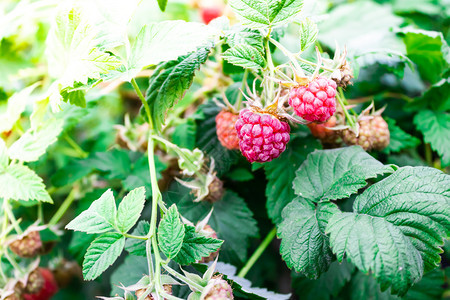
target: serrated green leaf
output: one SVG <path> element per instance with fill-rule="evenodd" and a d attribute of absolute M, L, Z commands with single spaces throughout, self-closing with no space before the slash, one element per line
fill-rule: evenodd
<path fill-rule="evenodd" d="M 220 247 L 224 241 L 218 239 L 208 238 L 195 232 L 195 227 L 187 225 L 184 225 L 185 229 L 185 233 L 182 246 L 177 255 L 172 259 L 182 265 L 188 265 L 197 261 L 204 257 L 208 257 L 211 253 L 217 251 Z"/>
<path fill-rule="evenodd" d="M 335 200 L 345 198 L 355 193 L 361 188 L 367 185 L 366 180 L 384 174 L 392 173 L 394 169 L 390 166 L 385 166 L 365 152 L 358 146 L 349 147 L 329 150 L 316 151 L 308 155 L 307 159 L 300 167 L 296 173 L 296 177 L 293 182 L 295 193 L 300 196 L 313 201 L 330 200 Z"/>
<path fill-rule="evenodd" d="M 230 63 L 244 68 L 255 69 L 261 69 L 265 67 L 266 63 L 265 59 L 259 51 L 255 48 L 249 45 L 245 44 L 239 44 L 229 49 L 222 54 L 222 57 Z"/>
<path fill-rule="evenodd" d="M 450 176 L 436 169 L 425 167 L 403 167 L 387 178 L 371 186 L 362 194 L 357 197 L 353 206 L 355 212 L 383 218 L 399 228 L 405 236 L 409 237 L 411 242 L 420 252 L 424 262 L 425 272 L 432 270 L 439 265 L 444 239 L 448 238 L 450 233 Z"/>
<path fill-rule="evenodd" d="M 118 207 L 117 214 L 117 226 L 120 231 L 124 233 L 128 232 L 136 223 L 138 220 L 144 207 L 145 201 L 145 187 L 140 187 L 133 190 L 126 195 L 120 203 Z"/>
<path fill-rule="evenodd" d="M 414 118 L 414 123 L 417 127 L 417 129 L 423 133 L 425 142 L 430 144 L 433 150 L 435 150 L 440 156 L 444 167 L 450 165 L 450 151 L 447 150 L 450 149 L 450 139 L 448 138 L 450 135 L 450 114 L 445 112 L 439 112 L 428 110 L 421 110 Z"/>
<path fill-rule="evenodd" d="M 407 133 L 397 126 L 395 120 L 390 118 L 386 120 L 388 124 L 390 135 L 390 140 L 389 145 L 382 151 L 386 153 L 398 152 L 404 149 L 413 148 L 420 144 L 420 140 L 413 136 Z"/>
<path fill-rule="evenodd" d="M 10 97 L 8 101 L 4 110 L 0 106 L 0 132 L 3 132 L 11 130 L 13 126 L 21 116 L 25 109 L 27 104 L 31 102 L 30 96 L 34 89 L 41 83 L 36 83 L 23 89 L 17 92 Z"/>
<path fill-rule="evenodd" d="M 440 79 L 440 74 L 448 67 L 450 62 L 445 59 L 450 50 L 441 32 L 411 29 L 405 29 L 402 33 L 405 45 L 406 45 L 407 56 L 416 64 L 423 79 L 434 83 Z"/>
<path fill-rule="evenodd" d="M 126 73 L 126 78 L 129 82 L 144 67 L 158 64 L 166 61 L 177 60 L 180 56 L 184 56 L 200 47 L 205 47 L 217 33 L 212 28 L 200 23 L 191 22 L 187 22 L 180 20 L 168 21 L 146 25 L 141 29 L 131 50 L 131 54 L 128 63 L 128 67 Z"/>
<path fill-rule="evenodd" d="M 46 190 L 42 179 L 34 171 L 23 165 L 10 165 L 0 171 L 0 198 L 26 201 L 35 200 L 45 202 L 54 203 Z"/>
<path fill-rule="evenodd" d="M 89 78 L 86 84 L 79 82 L 74 82 L 73 86 L 64 88 L 59 92 L 62 97 L 63 101 L 70 103 L 70 104 L 85 108 L 86 104 L 85 93 L 94 87 L 102 81 L 101 79 L 91 79 Z"/>
<path fill-rule="evenodd" d="M 96 200 L 90 205 L 89 209 L 84 211 L 68 224 L 64 227 L 67 229 L 85 232 L 90 234 L 95 233 L 102 233 L 110 231 L 115 229 L 116 223 L 116 219 L 117 211 L 113 193 L 110 188 L 97 200 Z"/>
<path fill-rule="evenodd" d="M 105 233 L 100 236 L 94 240 L 87 250 L 84 260 L 83 265 L 83 276 L 85 280 L 92 280 L 96 278 L 102 274 L 105 270 L 115 262 L 122 252 L 125 245 L 125 237 L 118 233 Z"/>
<path fill-rule="evenodd" d="M 402 232 L 399 228 L 380 217 L 374 217 L 366 214 L 346 213 L 337 213 L 330 219 L 327 227 L 327 231 L 330 235 L 330 243 L 334 254 L 336 254 L 338 261 L 342 261 L 345 255 L 349 261 L 356 265 L 363 272 L 372 272 L 381 285 L 381 289 L 385 290 L 390 286 L 393 293 L 403 296 L 413 284 L 419 281 L 423 274 L 423 262 L 419 252 Z"/>
<path fill-rule="evenodd" d="M 130 238 L 126 240 L 125 249 L 127 251 L 131 254 L 133 255 L 142 256 L 146 257 L 146 241 L 144 240 Z M 150 228 L 150 223 L 146 221 L 142 220 L 141 220 L 133 231 L 131 235 L 142 236 L 147 236 L 149 232 Z"/>
<path fill-rule="evenodd" d="M 79 4 L 60 6 L 55 20 L 50 29 L 47 40 L 47 47 L 46 52 L 49 65 L 49 73 L 53 78 L 57 78 L 63 88 L 71 86 L 76 82 L 80 82 L 86 84 L 89 78 L 100 78 L 100 75 L 104 74 L 119 67 L 122 63 L 112 55 L 97 48 L 99 41 L 97 38 L 100 32 L 85 13 Z"/>
<path fill-rule="evenodd" d="M 258 229 L 256 220 L 253 219 L 253 214 L 248 207 L 245 201 L 236 194 L 228 190 L 225 193 L 222 199 L 213 205 L 203 202 L 197 203 L 193 202 L 193 198 L 188 189 L 177 183 L 172 185 L 169 192 L 164 195 L 167 203 L 170 204 L 175 203 L 181 214 L 186 218 L 194 222 L 200 221 L 210 212 L 212 207 L 214 208 L 210 219 L 208 223 L 217 233 L 218 237 L 226 241 L 220 249 L 220 255 L 221 261 L 237 264 L 245 261 L 247 257 L 247 250 L 249 246 L 250 237 L 258 237 Z"/>
<path fill-rule="evenodd" d="M 182 247 L 185 234 L 185 229 L 181 221 L 176 205 L 174 203 L 169 209 L 160 222 L 158 229 L 158 243 L 161 250 L 168 258 L 172 258 L 176 256 Z"/>
<path fill-rule="evenodd" d="M 300 25 L 300 48 L 303 52 L 304 51 L 316 42 L 318 33 L 318 30 L 317 25 L 308 18 L 307 17 Z"/>
<path fill-rule="evenodd" d="M 341 212 L 334 203 L 329 202 L 319 203 L 316 208 L 314 203 L 308 200 L 299 197 L 287 205 L 283 211 L 282 216 L 283 221 L 278 225 L 278 234 L 281 239 L 280 253 L 289 268 L 292 268 L 309 278 L 316 279 L 323 273 L 327 271 L 332 261 L 333 257 L 325 231 L 328 221 L 335 213 Z"/>
<path fill-rule="evenodd" d="M 247 28 L 237 27 L 233 27 L 230 31 L 226 32 L 225 41 L 230 47 L 234 47 L 240 44 L 246 44 L 251 46 L 258 50 L 259 52 L 264 53 L 263 37 L 258 31 Z"/>
<path fill-rule="evenodd" d="M 159 128 L 164 124 L 167 111 L 173 107 L 184 95 L 186 90 L 191 86 L 195 73 L 206 60 L 209 54 L 210 48 L 207 47 L 178 58 L 178 59 L 164 63 L 159 65 L 150 79 L 149 87 L 146 94 L 146 100 L 148 103 L 152 113 L 153 123 Z"/>
<path fill-rule="evenodd" d="M 57 141 L 57 138 L 63 129 L 63 120 L 54 118 L 44 122 L 41 127 L 36 130 L 29 129 L 15 142 L 10 147 L 8 150 L 8 154 L 11 159 L 16 159 L 22 161 L 29 162 L 36 161 L 45 153 L 47 148 L 52 144 Z"/>
<path fill-rule="evenodd" d="M 281 0 L 277 1 L 263 0 L 230 0 L 229 3 L 231 7 L 243 24 L 252 28 L 257 28 L 268 29 L 277 26 L 283 25 L 287 23 L 299 13 L 303 5 L 303 0 Z"/>
<path fill-rule="evenodd" d="M 280 159 L 264 164 L 264 168 L 268 183 L 265 191 L 267 199 L 266 206 L 269 217 L 276 223 L 281 222 L 281 213 L 285 206 L 289 203 L 296 197 L 293 188 L 292 183 L 296 175 L 295 174 L 299 167 L 305 160 L 308 154 L 321 146 L 317 140 L 310 137 L 306 138 L 303 137 L 299 138 L 293 138 L 287 146 L 286 150 L 280 157 Z"/>

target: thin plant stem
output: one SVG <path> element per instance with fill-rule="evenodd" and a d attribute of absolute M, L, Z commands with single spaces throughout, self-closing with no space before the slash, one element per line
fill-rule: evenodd
<path fill-rule="evenodd" d="M 432 156 L 432 152 L 431 145 L 428 143 L 426 143 L 425 146 L 425 157 L 426 161 L 429 166 L 433 166 Z"/>
<path fill-rule="evenodd" d="M 151 242 L 152 244 L 151 238 L 146 241 L 146 250 L 147 260 L 150 276 L 151 279 L 155 278 L 154 277 L 154 272 L 153 259 L 151 253 Z"/>
<path fill-rule="evenodd" d="M 44 223 L 43 210 L 43 204 L 40 202 L 39 201 L 37 207 L 37 211 L 38 219 L 39 223 L 43 224 Z"/>
<path fill-rule="evenodd" d="M 123 236 L 129 238 L 143 240 L 148 240 L 148 237 L 146 236 L 140 236 L 132 235 L 127 233 L 123 233 Z"/>
<path fill-rule="evenodd" d="M 275 237 L 276 235 L 276 227 L 274 227 L 269 233 L 256 250 L 238 274 L 239 277 L 245 277 L 246 275 L 265 250 L 267 247 Z"/>
<path fill-rule="evenodd" d="M 50 226 L 56 225 L 67 211 L 68 209 L 75 199 L 75 189 L 72 189 L 68 196 L 66 198 L 56 212 L 51 219 L 48 224 Z"/>
<path fill-rule="evenodd" d="M 16 270 L 19 271 L 20 274 L 23 274 L 24 272 L 23 270 L 18 264 L 15 260 L 14 258 L 9 255 L 8 250 L 5 250 L 4 254 L 7 259 Z"/>
<path fill-rule="evenodd" d="M 141 101 L 145 109 L 146 114 L 147 116 L 151 132 L 153 129 L 153 124 L 151 116 L 151 112 L 148 104 L 139 87 L 137 84 L 136 80 L 133 78 L 131 81 L 131 83 Z"/>
<path fill-rule="evenodd" d="M 271 78 L 275 77 L 274 76 L 274 71 L 275 67 L 274 66 L 270 49 L 269 45 L 270 35 L 270 30 L 269 32 L 265 42 L 265 46 L 267 62 L 267 65 L 269 69 L 269 73 Z M 270 98 L 273 96 L 274 88 L 274 84 L 272 80 L 269 80 L 269 92 L 268 97 Z M 269 99 L 268 103 L 270 103 L 270 99 Z M 269 79 L 264 79 L 267 80 Z"/>
<path fill-rule="evenodd" d="M 5 198 L 3 204 L 4 210 L 6 214 L 9 217 L 10 221 L 17 233 L 18 234 L 22 234 L 23 232 L 18 222 L 15 217 L 13 212 L 9 204 L 9 199 Z"/>
<path fill-rule="evenodd" d="M 353 127 L 355 123 L 354 119 L 351 117 L 343 102 L 343 101 L 339 93 L 337 95 L 336 93 L 336 98 L 338 101 L 344 112 L 346 118 L 350 126 Z"/>
<path fill-rule="evenodd" d="M 241 87 L 241 91 L 238 95 L 238 97 L 236 103 L 236 108 L 238 112 L 240 110 L 243 96 L 244 88 L 245 90 L 245 85 L 247 81 L 248 73 L 248 69 L 245 69 L 242 81 Z"/>
<path fill-rule="evenodd" d="M 89 154 L 82 149 L 66 132 L 64 135 L 64 138 L 66 141 L 75 151 L 80 157 L 81 158 L 87 158 Z"/>

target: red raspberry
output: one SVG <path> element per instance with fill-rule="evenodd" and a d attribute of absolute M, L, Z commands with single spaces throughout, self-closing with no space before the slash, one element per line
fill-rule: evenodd
<path fill-rule="evenodd" d="M 290 139 L 290 128 L 288 123 L 281 121 L 272 114 L 255 112 L 249 109 L 245 109 L 240 112 L 240 114 L 235 126 L 240 140 L 239 144 L 242 154 L 246 157 L 249 162 L 268 162 L 278 157 L 285 149 L 287 144 Z"/>
<path fill-rule="evenodd" d="M 235 128 L 235 124 L 239 116 L 236 114 L 223 110 L 216 116 L 216 130 L 218 138 L 221 144 L 226 148 L 230 150 L 239 149 L 239 138 L 237 132 Z"/>
<path fill-rule="evenodd" d="M 371 119 L 359 120 L 359 134 L 358 136 L 353 132 L 347 129 L 342 132 L 342 138 L 347 145 L 360 145 L 363 149 L 367 151 L 374 150 L 382 150 L 389 145 L 390 139 L 390 134 L 389 130 L 388 125 L 384 119 L 380 116 L 375 116 Z"/>
<path fill-rule="evenodd" d="M 233 292 L 231 287 L 226 280 L 222 279 L 221 275 L 217 275 L 219 276 L 214 276 L 209 282 L 202 294 L 206 294 L 202 298 L 202 299 L 207 300 L 225 300 L 234 299 Z"/>
<path fill-rule="evenodd" d="M 313 136 L 319 139 L 322 143 L 327 144 L 335 144 L 338 138 L 339 138 L 339 134 L 337 130 L 328 129 L 336 126 L 336 117 L 332 116 L 327 122 L 323 123 L 311 123 L 307 125 L 311 132 Z"/>
<path fill-rule="evenodd" d="M 10 244 L 9 246 L 12 252 L 21 257 L 31 258 L 36 256 L 40 251 L 43 245 L 41 240 L 39 231 L 31 231 L 26 235 L 19 239 L 17 239 Z"/>
<path fill-rule="evenodd" d="M 318 78 L 309 83 L 308 86 L 301 86 L 297 88 L 293 88 L 290 92 L 289 105 L 293 107 L 296 114 L 305 120 L 313 122 L 314 121 L 325 122 L 336 112 L 336 103 L 335 98 L 337 85 L 334 81 L 323 77 L 318 77 Z"/>
<path fill-rule="evenodd" d="M 212 6 L 210 7 L 205 7 L 201 8 L 201 17 L 203 21 L 205 24 L 209 24 L 212 20 L 221 16 L 222 14 L 222 9 L 219 7 Z"/>
<path fill-rule="evenodd" d="M 25 294 L 24 296 L 25 300 L 49 300 L 58 290 L 58 286 L 52 272 L 48 269 L 42 268 L 38 268 L 41 274 L 44 279 L 44 283 L 42 287 L 37 293 L 31 294 Z"/>

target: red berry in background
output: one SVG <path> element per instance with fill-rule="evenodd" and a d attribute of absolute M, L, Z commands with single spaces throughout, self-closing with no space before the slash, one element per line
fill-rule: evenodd
<path fill-rule="evenodd" d="M 245 109 L 240 112 L 240 114 L 235 126 L 240 140 L 239 145 L 242 154 L 246 157 L 249 162 L 268 162 L 278 157 L 286 149 L 286 145 L 290 139 L 290 126 L 285 122 L 281 121 L 272 114 L 255 112 L 249 109 Z"/>
<path fill-rule="evenodd" d="M 232 150 L 239 149 L 239 138 L 237 132 L 235 128 L 235 124 L 239 116 L 238 115 L 228 111 L 222 110 L 216 117 L 216 130 L 218 138 L 221 144 L 227 149 Z"/>
<path fill-rule="evenodd" d="M 301 86 L 297 88 L 293 88 L 290 92 L 289 101 L 289 105 L 294 108 L 295 113 L 306 121 L 315 122 L 313 121 L 323 122 L 327 121 L 336 111 L 336 102 L 335 98 L 337 85 L 333 80 L 322 77 L 318 77 L 306 86 Z"/>
<path fill-rule="evenodd" d="M 322 143 L 327 144 L 335 144 L 337 140 L 339 137 L 339 132 L 335 130 L 330 129 L 328 129 L 336 126 L 336 121 L 337 121 L 335 116 L 332 116 L 327 122 L 323 123 L 311 123 L 307 124 L 307 125 L 311 132 L 313 136 L 319 139 Z"/>
<path fill-rule="evenodd" d="M 58 286 L 52 272 L 48 269 L 42 268 L 38 268 L 41 274 L 44 279 L 44 283 L 42 287 L 37 293 L 31 294 L 25 294 L 24 297 L 25 300 L 47 300 L 51 299 L 52 296 L 55 295 L 58 290 Z"/>
<path fill-rule="evenodd" d="M 209 24 L 212 20 L 221 16 L 223 12 L 222 13 L 222 8 L 217 6 L 207 6 L 201 8 L 201 16 L 202 20 L 205 24 Z"/>
<path fill-rule="evenodd" d="M 26 235 L 22 237 L 11 242 L 9 246 L 12 252 L 21 257 L 31 258 L 36 256 L 40 251 L 43 245 L 41 240 L 39 231 L 31 231 Z"/>

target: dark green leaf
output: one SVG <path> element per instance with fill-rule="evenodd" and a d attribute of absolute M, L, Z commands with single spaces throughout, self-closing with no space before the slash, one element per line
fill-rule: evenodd
<path fill-rule="evenodd" d="M 168 258 L 172 258 L 176 257 L 182 247 L 185 235 L 185 229 L 181 221 L 177 208 L 174 203 L 169 209 L 162 219 L 159 224 L 158 231 L 158 243 L 161 250 Z"/>
<path fill-rule="evenodd" d="M 140 256 L 146 256 L 146 241 L 144 240 L 139 239 L 127 238 L 125 246 L 125 250 L 129 252 L 130 254 Z M 150 223 L 146 221 L 142 220 L 141 220 L 133 231 L 131 235 L 142 236 L 147 236 L 149 232 L 150 228 Z"/>
<path fill-rule="evenodd" d="M 395 120 L 388 118 L 387 121 L 389 127 L 390 137 L 390 142 L 388 146 L 382 151 L 386 153 L 398 152 L 404 149 L 413 148 L 420 144 L 420 140 L 413 136 L 407 133 L 397 126 Z"/>
<path fill-rule="evenodd" d="M 150 79 L 149 87 L 146 94 L 146 101 L 148 102 L 153 120 L 153 124 L 159 128 L 164 124 L 167 111 L 173 107 L 177 101 L 181 99 L 184 95 L 186 90 L 191 86 L 196 70 L 200 68 L 200 65 L 204 63 L 209 55 L 210 47 L 206 47 L 193 52 L 187 55 L 179 57 L 178 59 L 163 63 L 159 65 Z"/>
<path fill-rule="evenodd" d="M 255 69 L 261 69 L 265 67 L 266 63 L 265 59 L 259 51 L 255 48 L 249 45 L 245 44 L 239 44 L 229 49 L 222 54 L 222 57 L 230 63 L 234 65 L 239 66 L 244 68 Z"/>

